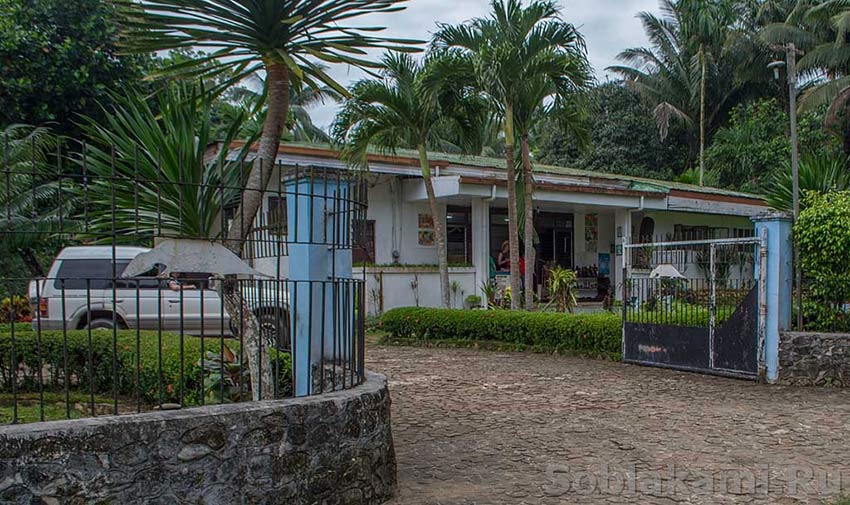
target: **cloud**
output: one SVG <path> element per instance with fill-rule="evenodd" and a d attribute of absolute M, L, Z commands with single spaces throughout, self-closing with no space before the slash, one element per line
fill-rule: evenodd
<path fill-rule="evenodd" d="M 604 82 L 607 78 L 606 67 L 616 63 L 616 55 L 625 48 L 645 45 L 647 41 L 636 15 L 642 11 L 658 11 L 658 0 L 559 0 L 563 18 L 577 26 L 585 37 L 588 49 L 588 57 L 596 72 L 597 79 Z M 401 12 L 365 17 L 357 21 L 362 25 L 387 27 L 384 34 L 391 37 L 409 38 L 428 41 L 436 29 L 437 23 L 458 24 L 473 18 L 488 15 L 490 0 L 410 0 L 407 10 Z M 335 103 L 327 103 L 310 110 L 316 124 L 325 128 L 331 123 L 338 107 Z M 363 72 L 346 66 L 336 65 L 330 69 L 330 74 L 345 85 L 365 76 Z"/>

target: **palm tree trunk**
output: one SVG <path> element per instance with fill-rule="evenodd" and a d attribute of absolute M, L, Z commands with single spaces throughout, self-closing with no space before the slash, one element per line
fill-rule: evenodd
<path fill-rule="evenodd" d="M 704 185 L 705 140 L 705 113 L 706 91 L 706 79 L 707 67 L 705 59 L 704 45 L 700 45 L 700 52 L 701 76 L 701 95 L 700 99 L 701 103 L 700 108 L 700 140 L 699 163 L 700 170 L 699 173 L 699 181 L 700 187 Z"/>
<path fill-rule="evenodd" d="M 425 186 L 434 226 L 436 245 L 438 253 L 438 259 L 440 282 L 442 304 L 444 308 L 451 308 L 449 277 L 449 267 L 448 267 L 446 230 L 444 220 L 437 203 L 432 181 L 429 162 L 424 144 L 420 144 L 418 147 L 421 171 Z"/>
<path fill-rule="evenodd" d="M 523 165 L 524 209 L 524 233 L 525 255 L 525 308 L 532 311 L 534 307 L 534 287 L 533 283 L 536 258 L 536 253 L 533 242 L 534 238 L 533 193 L 533 180 L 532 165 L 530 160 L 529 143 L 529 139 L 528 134 L 523 134 L 521 142 L 521 153 Z"/>
<path fill-rule="evenodd" d="M 226 237 L 225 246 L 237 255 L 242 256 L 243 245 L 251 230 L 273 171 L 288 110 L 290 85 L 288 68 L 282 63 L 270 63 L 266 65 L 268 93 L 268 109 L 256 156 L 242 193 L 240 204 Z M 223 286 L 223 302 L 226 310 L 232 319 L 242 319 L 236 326 L 241 328 L 243 341 L 248 358 L 254 400 L 272 399 L 274 395 L 273 375 L 267 348 L 264 353 L 258 322 L 240 291 L 238 282 L 230 278 Z"/>
<path fill-rule="evenodd" d="M 518 224 L 515 160 L 514 151 L 515 140 L 513 122 L 513 110 L 511 106 L 506 106 L 505 123 L 506 151 L 506 168 L 508 203 L 509 250 L 510 266 L 511 304 L 512 311 L 520 309 L 521 291 L 521 285 L 519 269 L 519 247 Z"/>

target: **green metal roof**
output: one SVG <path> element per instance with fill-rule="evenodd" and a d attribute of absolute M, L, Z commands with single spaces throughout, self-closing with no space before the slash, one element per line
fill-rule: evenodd
<path fill-rule="evenodd" d="M 713 195 L 729 196 L 762 200 L 761 196 L 753 194 L 717 188 L 687 184 L 671 181 L 659 180 L 611 173 L 599 172 L 535 163 L 533 169 L 536 173 L 595 179 L 601 179 L 622 185 L 628 182 L 627 189 L 650 192 L 667 193 L 671 190 L 678 190 Z M 428 152 L 430 162 L 443 162 L 453 165 L 459 165 L 499 170 L 504 170 L 505 162 L 504 158 L 496 158 L 436 152 Z M 418 154 L 415 150 L 399 149 L 392 152 L 370 148 L 371 154 L 418 159 Z M 335 149 L 332 145 L 290 142 L 286 142 L 285 145 L 308 148 L 329 149 Z"/>

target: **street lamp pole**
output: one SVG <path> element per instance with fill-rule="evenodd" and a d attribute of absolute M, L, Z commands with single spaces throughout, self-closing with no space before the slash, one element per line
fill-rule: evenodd
<path fill-rule="evenodd" d="M 800 212 L 799 163 L 797 120 L 797 106 L 796 59 L 797 51 L 794 43 L 786 44 L 787 74 L 789 93 L 789 103 L 791 150 L 792 185 L 793 207 L 793 217 L 796 224 Z M 802 285 L 802 272 L 800 259 L 799 248 L 795 239 L 794 244 L 794 261 L 797 307 L 797 331 L 803 331 Z"/>

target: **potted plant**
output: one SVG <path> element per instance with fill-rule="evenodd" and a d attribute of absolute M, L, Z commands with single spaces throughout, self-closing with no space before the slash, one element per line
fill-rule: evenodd
<path fill-rule="evenodd" d="M 481 308 L 482 297 L 477 295 L 468 295 L 465 300 L 465 308 L 468 310 L 478 309 Z"/>

